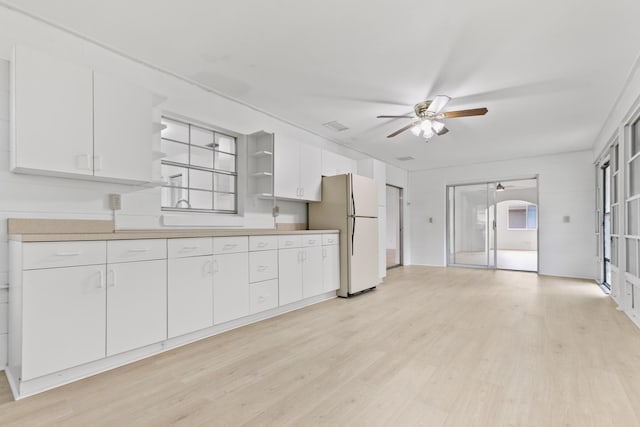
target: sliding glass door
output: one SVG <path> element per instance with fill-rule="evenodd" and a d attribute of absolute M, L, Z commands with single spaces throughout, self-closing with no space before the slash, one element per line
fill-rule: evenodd
<path fill-rule="evenodd" d="M 457 265 L 485 267 L 494 268 L 496 263 L 495 244 L 495 183 L 448 186 L 448 195 L 448 241 L 449 255 L 448 264 Z"/>

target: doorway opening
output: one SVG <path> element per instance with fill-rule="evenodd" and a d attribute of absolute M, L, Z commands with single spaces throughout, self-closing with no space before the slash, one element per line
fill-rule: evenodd
<path fill-rule="evenodd" d="M 447 186 L 447 193 L 447 265 L 538 272 L 538 238 L 539 234 L 538 219 L 538 193 L 537 178 L 530 178 Z"/>
<path fill-rule="evenodd" d="M 402 238 L 403 222 L 402 224 L 403 206 L 403 189 L 387 184 L 386 189 L 386 265 L 387 269 L 401 266 L 403 263 Z"/>

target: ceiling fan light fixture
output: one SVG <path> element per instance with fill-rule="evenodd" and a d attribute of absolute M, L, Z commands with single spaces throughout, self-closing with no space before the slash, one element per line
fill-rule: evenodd
<path fill-rule="evenodd" d="M 432 124 L 431 126 L 434 131 L 438 134 L 443 130 L 445 126 L 444 123 L 440 122 L 434 120 L 433 122 L 432 120 Z"/>
<path fill-rule="evenodd" d="M 414 125 L 416 126 L 411 127 L 411 132 L 416 136 L 420 136 L 420 134 L 422 131 L 421 127 L 418 125 Z"/>

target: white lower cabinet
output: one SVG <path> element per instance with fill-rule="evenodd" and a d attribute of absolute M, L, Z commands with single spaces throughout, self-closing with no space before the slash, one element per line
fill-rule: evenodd
<path fill-rule="evenodd" d="M 274 308 L 278 306 L 278 280 L 276 279 L 259 282 L 250 284 L 250 314 L 253 314 Z"/>
<path fill-rule="evenodd" d="M 323 255 L 321 246 L 314 246 L 302 249 L 302 274 L 303 298 L 307 298 L 321 294 L 324 292 L 323 285 Z"/>
<path fill-rule="evenodd" d="M 249 314 L 249 257 L 247 252 L 239 252 L 241 253 L 223 254 L 215 255 L 213 260 L 214 264 L 213 283 L 214 324 L 219 324 L 245 316 Z"/>
<path fill-rule="evenodd" d="M 166 344 L 185 342 L 166 340 L 179 337 L 194 338 L 190 334 L 210 328 L 213 335 L 226 327 L 211 328 L 256 313 L 278 314 L 277 307 L 301 301 L 295 308 L 305 305 L 304 299 L 318 296 L 336 289 L 339 283 L 339 268 L 337 235 L 298 235 L 226 237 L 25 243 L 10 240 L 9 356 L 6 372 L 16 397 L 22 397 L 105 369 L 163 350 Z M 208 335 L 210 331 L 198 332 L 198 338 Z M 256 321 L 254 316 L 245 322 Z"/>
<path fill-rule="evenodd" d="M 278 254 L 279 290 L 279 305 L 283 305 L 298 301 L 302 299 L 302 267 L 301 250 L 298 248 L 280 249 Z"/>
<path fill-rule="evenodd" d="M 328 235 L 330 236 L 323 241 L 328 243 L 322 247 L 323 288 L 323 292 L 330 292 L 339 289 L 340 285 L 340 258 L 338 242 L 338 235 Z"/>
<path fill-rule="evenodd" d="M 107 356 L 112 355 L 162 341 L 167 339 L 167 267 L 166 260 L 132 262 L 107 265 Z"/>
<path fill-rule="evenodd" d="M 168 261 L 168 337 L 171 338 L 209 327 L 213 325 L 213 255 L 170 259 Z"/>
<path fill-rule="evenodd" d="M 23 271 L 22 352 L 22 380 L 27 380 L 99 359 L 105 357 L 105 322 L 106 318 L 105 269 L 104 265 L 83 266 Z"/>

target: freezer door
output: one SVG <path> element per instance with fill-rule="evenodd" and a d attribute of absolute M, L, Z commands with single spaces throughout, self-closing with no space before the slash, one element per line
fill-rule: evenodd
<path fill-rule="evenodd" d="M 350 175 L 351 179 L 350 185 L 351 189 L 350 211 L 349 215 L 352 215 L 368 217 L 377 217 L 378 211 L 377 188 L 376 181 L 370 178 L 357 175 Z"/>
<path fill-rule="evenodd" d="M 349 217 L 348 244 L 349 272 L 349 295 L 376 286 L 380 281 L 378 270 L 378 222 L 377 218 Z"/>

